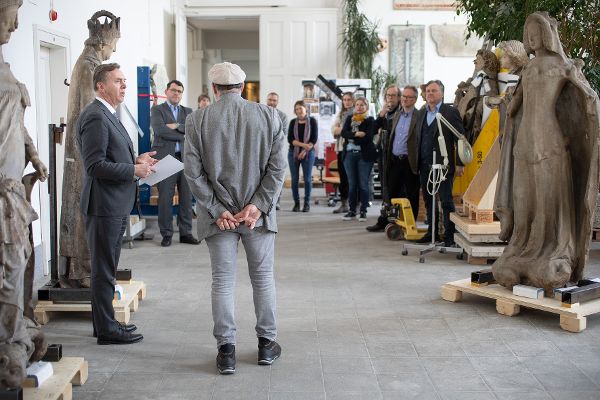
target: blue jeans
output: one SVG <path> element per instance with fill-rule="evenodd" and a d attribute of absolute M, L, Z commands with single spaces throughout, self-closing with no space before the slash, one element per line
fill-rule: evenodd
<path fill-rule="evenodd" d="M 288 161 L 291 172 L 292 185 L 291 183 L 293 197 L 294 203 L 299 203 L 299 174 L 300 164 L 302 167 L 304 182 L 304 203 L 310 203 L 312 184 L 312 171 L 315 160 L 315 154 L 314 150 L 310 150 L 304 160 L 295 160 L 293 151 L 288 151 Z"/>
<path fill-rule="evenodd" d="M 344 160 L 344 166 L 348 179 L 349 189 L 349 193 L 348 197 L 349 201 L 349 208 L 351 212 L 356 212 L 357 200 L 361 201 L 360 212 L 366 212 L 370 196 L 369 185 L 370 174 L 374 163 L 370 161 L 364 161 L 360 151 L 347 151 Z"/>

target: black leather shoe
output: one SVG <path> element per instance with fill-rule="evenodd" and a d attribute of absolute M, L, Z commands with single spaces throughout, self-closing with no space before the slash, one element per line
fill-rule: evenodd
<path fill-rule="evenodd" d="M 308 203 L 304 203 L 304 205 L 302 211 L 303 212 L 309 212 L 310 210 L 310 204 Z"/>
<path fill-rule="evenodd" d="M 133 332 L 137 330 L 137 326 L 133 324 L 123 324 L 117 321 L 121 328 L 122 329 L 126 332 Z M 95 329 L 94 327 L 93 336 L 93 337 L 97 337 L 97 334 Z"/>
<path fill-rule="evenodd" d="M 376 224 L 369 226 L 368 225 L 365 229 L 370 232 L 382 232 L 385 230 L 385 226 L 382 226 L 377 223 Z"/>
<path fill-rule="evenodd" d="M 456 248 L 460 247 L 453 241 L 445 241 L 444 243 L 444 247 Z"/>
<path fill-rule="evenodd" d="M 179 238 L 180 243 L 190 244 L 194 245 L 197 245 L 201 243 L 201 241 L 200 241 L 192 236 L 193 235 L 186 235 L 184 236 L 180 236 L 180 240 Z"/>
<path fill-rule="evenodd" d="M 171 245 L 172 241 L 172 237 L 168 236 L 164 236 L 161 242 L 161 246 L 164 247 L 169 247 Z"/>
<path fill-rule="evenodd" d="M 299 203 L 295 203 L 295 204 L 292 210 L 294 212 L 299 212 L 300 210 L 300 205 Z"/>
<path fill-rule="evenodd" d="M 218 354 L 216 360 L 217 368 L 220 374 L 231 374 L 235 373 L 236 364 L 235 353 L 235 345 L 229 343 L 219 347 Z"/>
<path fill-rule="evenodd" d="M 134 343 L 139 342 L 143 339 L 143 335 L 138 333 L 128 332 L 122 329 L 121 328 L 120 332 L 112 334 L 106 335 L 102 335 L 98 336 L 97 341 L 97 345 L 102 345 L 119 344 L 117 345 L 126 344 L 130 344 Z"/>
<path fill-rule="evenodd" d="M 280 357 L 281 353 L 281 348 L 279 344 L 275 341 L 271 341 L 265 338 L 259 338 L 258 351 L 258 365 L 271 365 L 276 359 Z"/>

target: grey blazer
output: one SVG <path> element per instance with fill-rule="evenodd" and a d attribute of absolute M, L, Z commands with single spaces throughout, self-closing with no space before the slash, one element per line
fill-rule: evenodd
<path fill-rule="evenodd" d="M 192 109 L 181 105 L 178 114 L 177 122 L 167 102 L 152 107 L 151 112 L 151 125 L 154 133 L 152 150 L 158 152 L 154 158 L 161 159 L 170 154 L 174 157 L 176 150 L 176 142 L 180 142 L 181 153 L 184 154 L 185 123 L 187 116 L 192 113 Z M 170 123 L 181 123 L 177 129 L 170 129 L 165 125 Z"/>
<path fill-rule="evenodd" d="M 219 231 L 214 222 L 226 209 L 235 215 L 251 202 L 263 212 L 262 220 L 258 221 L 257 226 L 262 226 L 271 232 L 277 232 L 276 216 L 274 206 L 281 191 L 287 164 L 284 151 L 286 140 L 278 113 L 271 107 L 245 100 L 237 93 L 224 93 L 218 101 L 205 108 L 194 111 L 186 121 L 186 141 L 184 159 L 184 172 L 199 207 L 197 224 L 199 239 L 203 239 Z"/>
<path fill-rule="evenodd" d="M 77 142 L 79 148 L 84 169 L 84 179 L 80 202 L 81 211 L 84 215 L 103 216 L 127 216 L 131 211 L 135 202 L 136 186 L 134 178 L 134 172 L 135 154 L 132 142 L 126 130 L 118 119 L 98 100 L 94 100 L 82 111 L 76 124 Z"/>

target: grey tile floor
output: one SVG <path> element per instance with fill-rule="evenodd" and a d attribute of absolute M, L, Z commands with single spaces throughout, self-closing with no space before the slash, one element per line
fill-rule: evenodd
<path fill-rule="evenodd" d="M 445 282 L 466 278 L 474 268 L 451 255 L 433 254 L 421 265 L 415 255 L 401 256 L 400 242 L 390 242 L 380 233 L 367 233 L 363 227 L 374 222 L 377 206 L 371 208 L 368 222 L 345 222 L 324 205 L 314 206 L 309 214 L 288 212 L 292 205 L 288 197 L 279 213 L 280 232 L 276 242 L 276 270 L 279 338 L 284 354 L 272 367 L 256 366 L 256 343 L 251 292 L 243 251 L 239 255 L 237 302 L 238 342 L 238 367 L 234 376 L 217 376 L 215 366 L 216 347 L 211 332 L 210 286 L 211 278 L 207 246 L 181 245 L 176 238 L 171 248 L 161 248 L 159 234 L 152 241 L 136 242 L 134 250 L 123 249 L 121 266 L 134 268 L 134 278 L 147 282 L 147 296 L 131 319 L 145 336 L 143 343 L 127 346 L 98 346 L 93 339 L 89 315 L 54 315 L 44 329 L 51 343 L 62 343 L 67 356 L 83 356 L 89 361 L 89 381 L 75 390 L 74 399 L 165 399 L 376 400 L 380 399 L 499 400 L 600 399 L 600 316 L 588 317 L 587 329 L 577 335 L 560 330 L 558 315 L 524 309 L 519 316 L 508 317 L 496 314 L 494 301 L 466 295 L 462 303 L 449 303 L 440 299 L 440 286 Z M 600 251 L 591 251 L 588 275 L 600 276 Z M 156 220 L 149 222 L 155 232 Z"/>

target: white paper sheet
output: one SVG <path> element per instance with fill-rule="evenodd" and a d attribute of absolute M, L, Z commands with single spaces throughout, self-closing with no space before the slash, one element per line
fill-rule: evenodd
<path fill-rule="evenodd" d="M 155 172 L 147 177 L 139 180 L 139 185 L 146 184 L 151 186 L 165 179 L 182 170 L 184 167 L 183 163 L 178 160 L 170 155 L 168 155 L 154 165 Z"/>

